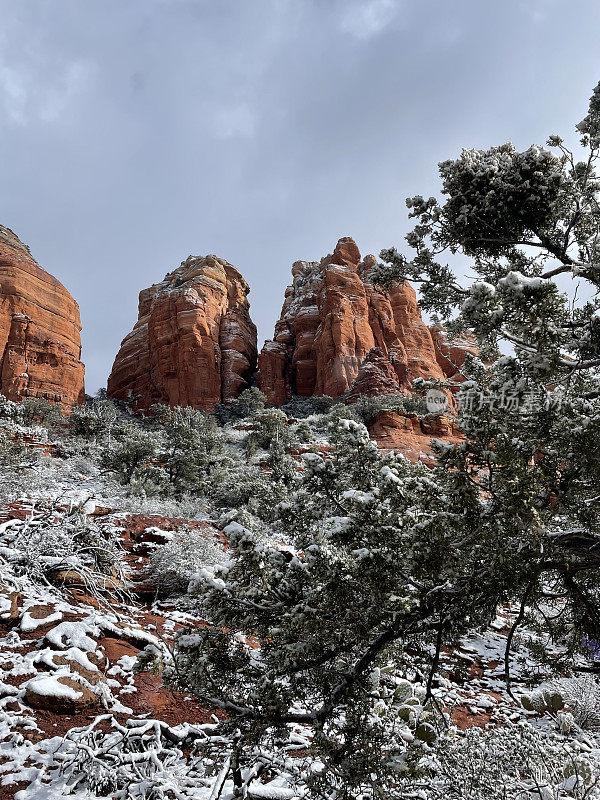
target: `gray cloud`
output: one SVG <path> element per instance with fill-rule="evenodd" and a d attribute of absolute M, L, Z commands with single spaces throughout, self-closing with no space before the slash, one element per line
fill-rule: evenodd
<path fill-rule="evenodd" d="M 342 11 L 340 21 L 341 30 L 354 36 L 359 39 L 369 39 L 384 30 L 394 18 L 402 3 L 398 0 L 351 0 Z"/>
<path fill-rule="evenodd" d="M 597 40 L 600 8 L 593 0 L 510 0 L 488 4 L 475 0 L 227 0 L 87 0 L 28 0 L 27 4 L 0 0 L 0 221 L 16 230 L 42 265 L 64 282 L 81 305 L 88 392 L 104 384 L 121 339 L 135 321 L 138 290 L 159 279 L 189 254 L 217 253 L 237 265 L 251 284 L 252 312 L 262 339 L 271 335 L 294 259 L 316 259 L 331 250 L 339 236 L 354 235 L 364 253 L 401 243 L 409 227 L 403 199 L 409 194 L 437 192 L 436 163 L 468 147 L 485 147 L 510 139 L 523 148 L 552 132 L 569 133 L 585 112 L 588 97 L 600 74 Z"/>

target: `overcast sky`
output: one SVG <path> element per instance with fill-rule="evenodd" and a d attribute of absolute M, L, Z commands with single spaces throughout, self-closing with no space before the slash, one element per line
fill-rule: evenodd
<path fill-rule="evenodd" d="M 552 133 L 569 134 L 586 112 L 588 98 L 600 75 L 600 2 L 593 0 L 0 0 L 0 223 L 12 228 L 30 247 L 36 260 L 65 284 L 80 304 L 87 392 L 103 387 L 121 340 L 137 319 L 137 295 L 191 254 L 217 253 L 239 268 L 251 285 L 251 314 L 259 329 L 259 343 L 271 336 L 295 259 L 316 260 L 332 250 L 339 237 L 352 234 L 364 254 L 402 243 L 409 226 L 404 201 L 407 195 L 437 193 L 437 162 L 458 155 L 461 147 L 487 147 L 510 140 L 522 149 Z"/>

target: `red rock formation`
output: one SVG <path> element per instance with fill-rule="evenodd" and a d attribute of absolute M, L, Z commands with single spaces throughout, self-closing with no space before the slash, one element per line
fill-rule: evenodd
<path fill-rule="evenodd" d="M 360 396 L 376 396 L 386 394 L 395 394 L 399 391 L 397 374 L 391 363 L 380 349 L 376 347 L 369 352 L 360 366 L 357 376 L 353 383 L 346 402 L 351 403 L 356 402 Z"/>
<path fill-rule="evenodd" d="M 429 330 L 421 318 L 414 290 L 406 283 L 396 287 L 388 293 L 377 290 L 369 281 L 369 274 L 376 261 L 372 255 L 362 261 L 358 248 L 351 238 L 340 239 L 333 253 L 318 262 L 297 262 L 292 266 L 293 284 L 288 287 L 280 319 L 276 325 L 274 339 L 265 343 L 259 358 L 258 385 L 271 404 L 281 404 L 295 393 L 302 396 L 325 395 L 340 397 L 352 389 L 367 356 L 374 348 L 378 348 L 380 372 L 382 360 L 387 362 L 385 391 L 389 391 L 388 379 L 395 381 L 395 391 L 407 391 L 416 377 L 443 379 L 444 375 L 436 360 L 434 344 Z M 377 395 L 380 391 L 370 380 L 369 392 Z M 362 382 L 367 378 L 363 370 Z"/>
<path fill-rule="evenodd" d="M 10 400 L 19 401 L 27 397 L 43 398 L 55 403 L 61 403 L 66 410 L 84 401 L 84 366 L 81 362 L 80 318 L 78 305 L 62 284 L 38 265 L 27 248 L 10 229 L 0 226 L 0 351 L 2 360 L 0 370 L 0 392 Z"/>
<path fill-rule="evenodd" d="M 202 257 L 191 256 L 159 283 L 140 292 L 138 322 L 123 341 L 108 381 L 108 396 L 131 401 L 135 410 L 146 410 L 155 403 L 188 406 L 211 411 L 218 402 L 234 399 L 246 387 L 256 364 L 256 329 L 250 318 L 247 297 L 250 288 L 238 271 L 226 261 L 213 255 Z"/>
<path fill-rule="evenodd" d="M 436 358 L 445 375 L 455 383 L 461 383 L 465 378 L 461 371 L 467 354 L 477 355 L 479 351 L 476 341 L 472 336 L 465 334 L 450 339 L 443 328 L 439 324 L 431 327 L 431 332 L 435 346 Z"/>
<path fill-rule="evenodd" d="M 430 446 L 431 439 L 440 439 L 446 442 L 459 442 L 464 438 L 455 421 L 444 415 L 438 415 L 419 419 L 416 414 L 406 414 L 386 410 L 380 411 L 373 423 L 369 427 L 369 432 L 383 450 L 399 450 L 405 457 L 414 462 L 421 460 L 427 463 L 433 463 L 433 453 Z"/>

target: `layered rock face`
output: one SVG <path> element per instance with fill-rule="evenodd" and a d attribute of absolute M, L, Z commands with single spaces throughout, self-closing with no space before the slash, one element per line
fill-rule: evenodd
<path fill-rule="evenodd" d="M 355 402 L 362 396 L 368 396 L 398 393 L 398 376 L 392 365 L 385 355 L 378 347 L 374 347 L 367 355 L 360 366 L 357 376 L 353 383 L 346 402 L 351 403 Z"/>
<path fill-rule="evenodd" d="M 10 400 L 19 401 L 29 397 L 43 398 L 54 403 L 60 403 L 67 411 L 75 404 L 84 402 L 84 366 L 81 361 L 80 318 L 78 305 L 62 284 L 38 265 L 31 255 L 28 248 L 11 229 L 0 226 L 0 392 Z"/>
<path fill-rule="evenodd" d="M 193 407 L 209 411 L 219 402 L 235 398 L 249 383 L 257 359 L 256 328 L 250 318 L 247 297 L 250 288 L 239 272 L 228 262 L 213 255 L 202 257 L 190 256 L 161 282 L 142 291 L 139 296 L 139 314 L 137 323 L 123 341 L 108 381 L 108 396 L 131 402 L 135 410 L 146 410 L 155 403 Z"/>
<path fill-rule="evenodd" d="M 435 344 L 437 361 L 446 376 L 454 383 L 461 383 L 465 378 L 461 371 L 467 354 L 478 355 L 479 350 L 475 339 L 466 333 L 450 340 L 441 326 L 432 326 L 431 333 Z"/>
<path fill-rule="evenodd" d="M 274 339 L 266 342 L 259 357 L 258 385 L 272 405 L 281 405 L 295 393 L 302 396 L 323 395 L 338 397 L 348 393 L 378 394 L 408 390 L 416 377 L 444 379 L 444 372 L 437 360 L 433 338 L 420 313 L 413 288 L 405 282 L 388 292 L 378 291 L 368 279 L 376 260 L 372 255 L 362 260 L 357 244 L 350 238 L 339 239 L 333 254 L 317 262 L 297 262 L 292 266 L 293 284 L 287 288 L 281 316 L 275 328 Z"/>
<path fill-rule="evenodd" d="M 419 418 L 414 414 L 384 410 L 379 412 L 376 418 L 369 427 L 369 433 L 382 449 L 399 451 L 412 462 L 421 461 L 425 463 L 433 463 L 433 453 L 430 446 L 431 440 L 435 438 L 454 443 L 462 441 L 463 435 L 453 419 L 445 415 L 433 415 L 429 417 Z"/>

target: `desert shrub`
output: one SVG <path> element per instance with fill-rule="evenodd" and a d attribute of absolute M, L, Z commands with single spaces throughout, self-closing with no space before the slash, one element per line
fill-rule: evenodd
<path fill-rule="evenodd" d="M 213 567 L 217 564 L 223 562 L 225 557 L 223 549 L 207 531 L 190 530 L 177 533 L 169 542 L 156 548 L 152 553 L 149 560 L 149 576 L 160 594 L 167 595 L 185 593 L 192 577 L 204 567 Z"/>
<path fill-rule="evenodd" d="M 138 514 L 168 516 L 192 520 L 205 518 L 207 507 L 207 503 L 205 498 L 188 495 L 178 499 L 162 495 L 150 496 L 143 493 L 136 494 L 132 493 L 130 486 L 124 488 L 120 486 L 111 487 L 111 497 L 118 496 L 119 509 L 124 512 Z"/>
<path fill-rule="evenodd" d="M 214 475 L 210 493 L 210 500 L 216 509 L 235 509 L 240 512 L 245 512 L 254 517 L 264 520 L 271 519 L 278 503 L 285 501 L 288 497 L 288 491 L 283 481 L 276 480 L 272 470 L 272 465 L 264 464 L 248 464 L 240 459 L 231 458 L 227 463 L 226 467 Z"/>
<path fill-rule="evenodd" d="M 112 448 L 105 448 L 101 456 L 101 462 L 104 467 L 114 471 L 122 483 L 128 484 L 139 467 L 155 459 L 157 452 L 157 443 L 156 438 L 137 424 L 129 423 L 121 426 L 118 432 L 119 439 Z"/>
<path fill-rule="evenodd" d="M 102 425 L 101 420 L 92 408 L 88 406 L 80 406 L 73 409 L 71 416 L 71 430 L 76 436 L 80 436 L 87 439 L 96 438 L 102 429 Z"/>
<path fill-rule="evenodd" d="M 158 497 L 165 497 L 172 494 L 170 481 L 164 469 L 161 465 L 153 463 L 144 463 L 137 466 L 134 471 L 128 484 L 128 491 L 130 495 L 147 498 Z"/>
<path fill-rule="evenodd" d="M 352 404 L 346 405 L 342 399 L 336 399 L 326 396 L 306 398 L 297 397 L 280 408 L 289 416 L 301 419 L 311 416 L 328 416 L 332 419 L 344 418 L 353 419 L 367 425 L 371 424 L 380 410 L 386 410 L 409 413 L 415 413 L 421 415 L 428 413 L 424 399 L 416 395 L 398 394 L 372 396 L 362 395 Z"/>
<path fill-rule="evenodd" d="M 303 397 L 296 395 L 289 401 L 280 407 L 289 417 L 301 419 L 314 415 L 318 415 L 326 413 L 337 401 L 333 398 L 326 395 L 307 397 Z"/>
<path fill-rule="evenodd" d="M 355 422 L 362 422 L 359 414 L 353 405 L 346 405 L 340 402 L 333 405 L 326 414 L 323 415 L 318 421 L 318 426 L 322 429 L 326 429 L 334 425 L 340 420 L 351 420 Z"/>
<path fill-rule="evenodd" d="M 269 408 L 258 413 L 252 418 L 256 426 L 256 430 L 251 431 L 246 441 L 246 449 L 248 453 L 252 453 L 259 449 L 268 449 L 272 443 L 279 443 L 284 446 L 291 444 L 293 438 L 286 414 L 279 409 L 273 408 Z"/>
<path fill-rule="evenodd" d="M 252 416 L 266 407 L 266 399 L 263 393 L 257 387 L 251 387 L 243 391 L 237 399 L 228 403 L 217 404 L 213 412 L 215 418 L 219 425 L 223 425 L 241 420 Z"/>
<path fill-rule="evenodd" d="M 573 717 L 574 723 L 584 730 L 595 731 L 600 731 L 600 682 L 597 676 L 591 674 L 583 676 L 563 679 L 553 683 L 553 687 L 561 696 Z"/>
<path fill-rule="evenodd" d="M 55 439 L 53 443 L 55 453 L 57 457 L 64 459 L 71 459 L 79 457 L 96 463 L 100 463 L 101 459 L 102 450 L 98 448 L 97 444 L 90 440 L 77 436 L 61 436 Z"/>
<path fill-rule="evenodd" d="M 202 411 L 189 408 L 154 406 L 155 424 L 159 426 L 163 435 L 161 439 L 162 445 L 159 451 L 158 459 L 166 475 L 170 491 L 177 497 L 190 492 L 204 491 L 210 483 L 212 473 L 223 457 L 223 438 L 214 417 Z"/>
<path fill-rule="evenodd" d="M 63 413 L 60 405 L 54 404 L 43 398 L 30 397 L 23 400 L 20 406 L 20 417 L 25 425 L 29 426 L 34 425 L 41 425 L 49 429 L 64 427 L 67 423 L 67 419 Z"/>
<path fill-rule="evenodd" d="M 421 796 L 430 800 L 445 798 L 449 800 L 506 800 L 511 797 L 526 800 L 573 798 L 590 798 L 597 767 L 587 757 L 580 755 L 556 737 L 544 736 L 526 723 L 486 731 L 476 727 L 468 730 L 460 737 L 448 736 L 441 740 L 434 754 L 432 775 L 425 783 Z"/>
<path fill-rule="evenodd" d="M 416 395 L 413 396 L 401 394 L 390 394 L 386 395 L 372 396 L 363 395 L 351 406 L 360 421 L 367 426 L 373 423 L 379 412 L 383 410 L 391 411 L 399 413 L 414 413 L 419 415 L 423 415 L 429 413 L 427 407 L 423 398 Z"/>
<path fill-rule="evenodd" d="M 14 431 L 9 428 L 0 428 L 0 466 L 6 467 L 18 465 L 22 467 L 33 464 L 39 461 L 41 456 L 39 450 L 32 448 L 27 448 L 23 443 L 22 438 L 18 431 Z"/>
<path fill-rule="evenodd" d="M 305 421 L 301 421 L 291 427 L 291 431 L 293 442 L 298 444 L 312 442 L 313 436 L 312 431 L 309 424 Z"/>
<path fill-rule="evenodd" d="M 285 444 L 281 441 L 274 440 L 270 443 L 267 456 L 262 463 L 270 470 L 270 479 L 271 483 L 280 483 L 286 486 L 291 485 L 296 477 L 297 469 L 296 461 L 286 452 Z"/>
<path fill-rule="evenodd" d="M 227 466 L 229 467 L 221 472 L 219 481 L 215 484 L 211 493 L 211 499 L 216 508 L 241 508 L 249 505 L 255 496 L 262 493 L 267 482 L 267 478 L 264 471 L 255 465 L 248 465 L 244 462 L 236 460 Z"/>
<path fill-rule="evenodd" d="M 17 421 L 20 419 L 20 405 L 12 401 L 8 400 L 5 396 L 0 394 L 0 420 Z"/>
<path fill-rule="evenodd" d="M 71 432 L 76 436 L 95 441 L 104 436 L 108 437 L 110 446 L 111 433 L 118 417 L 117 409 L 111 400 L 95 400 L 89 405 L 76 406 L 72 412 L 70 422 Z"/>
<path fill-rule="evenodd" d="M 81 454 L 77 454 L 70 459 L 68 463 L 71 469 L 75 472 L 88 477 L 96 476 L 98 472 L 97 466 L 88 458 Z"/>

